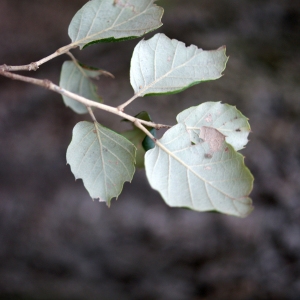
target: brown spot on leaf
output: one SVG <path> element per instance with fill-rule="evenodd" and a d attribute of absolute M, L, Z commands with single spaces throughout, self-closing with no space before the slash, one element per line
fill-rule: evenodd
<path fill-rule="evenodd" d="M 237 128 L 239 129 L 234 130 L 237 132 L 241 132 L 241 129 Z"/>
<path fill-rule="evenodd" d="M 207 123 L 210 123 L 212 121 L 212 117 L 210 113 L 205 119 Z"/>
<path fill-rule="evenodd" d="M 225 140 L 225 136 L 217 130 L 211 127 L 202 126 L 200 129 L 200 132 L 199 137 L 203 140 L 209 144 L 210 151 L 213 153 L 221 150 L 223 144 Z"/>
<path fill-rule="evenodd" d="M 92 130 L 94 131 L 92 132 L 96 134 L 98 132 L 96 130 Z"/>
<path fill-rule="evenodd" d="M 123 1 L 121 0 L 114 0 L 113 4 L 114 6 L 118 6 L 122 8 L 131 8 L 132 11 L 136 13 L 135 6 L 127 2 L 123 3 Z"/>

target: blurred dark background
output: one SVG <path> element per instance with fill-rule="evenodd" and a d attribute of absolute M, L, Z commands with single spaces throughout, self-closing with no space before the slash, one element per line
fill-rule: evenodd
<path fill-rule="evenodd" d="M 73 126 L 80 120 L 90 120 L 88 115 L 79 116 L 64 106 L 60 96 L 38 87 L 0 77 L 0 299 L 22 300 L 77 299 L 93 300 L 138 299 L 152 300 L 247 299 L 300 299 L 300 71 L 300 2 L 295 0 L 162 0 L 157 3 L 165 8 L 164 25 L 158 30 L 173 38 L 209 50 L 225 44 L 230 58 L 223 77 L 219 80 L 200 84 L 176 95 L 141 98 L 125 110 L 133 115 L 142 110 L 148 110 L 155 122 L 175 124 L 175 117 L 182 109 L 208 101 L 221 101 L 235 105 L 249 118 L 252 129 L 248 146 L 242 151 L 246 158 L 246 163 L 256 177 L 252 195 L 255 211 L 245 219 L 215 214 L 168 208 L 158 194 L 150 188 L 143 170 L 137 171 L 132 184 L 126 183 L 123 192 L 117 202 L 113 199 L 111 208 L 90 199 L 80 180 L 76 182 L 66 163 L 65 152 L 70 141 Z M 69 43 L 67 28 L 72 17 L 86 0 L 0 0 L 0 64 L 26 64 L 46 56 Z M 130 98 L 133 92 L 129 82 L 129 67 L 132 51 L 138 40 L 128 42 L 94 45 L 82 51 L 74 50 L 76 57 L 87 64 L 106 69 L 115 75 L 115 80 L 104 77 L 99 81 L 99 93 L 109 105 L 118 105 Z M 62 56 L 42 66 L 36 73 L 22 73 L 39 78 L 47 78 L 58 84 L 61 64 L 69 57 Z M 117 117 L 97 111 L 97 118 L 103 124 L 117 130 L 123 125 Z"/>

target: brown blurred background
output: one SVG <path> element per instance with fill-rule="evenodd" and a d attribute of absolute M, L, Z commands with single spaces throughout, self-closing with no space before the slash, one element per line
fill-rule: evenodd
<path fill-rule="evenodd" d="M 158 194 L 150 188 L 143 170 L 137 171 L 132 184 L 126 183 L 123 192 L 117 202 L 113 200 L 111 208 L 90 199 L 80 180 L 76 181 L 66 164 L 65 153 L 71 138 L 72 129 L 79 120 L 90 120 L 88 115 L 77 115 L 64 106 L 60 96 L 38 87 L 0 77 L 0 299 L 22 300 L 79 299 L 92 300 L 141 299 L 145 300 L 254 299 L 300 299 L 300 48 L 300 2 L 293 0 L 162 0 L 157 3 L 165 8 L 164 25 L 158 31 L 189 44 L 194 44 L 206 50 L 225 45 L 230 58 L 223 77 L 219 80 L 200 84 L 176 95 L 140 98 L 125 111 L 133 115 L 146 108 L 156 122 L 174 124 L 176 115 L 185 108 L 207 101 L 221 101 L 235 105 L 249 118 L 252 127 L 251 140 L 244 152 L 246 163 L 256 178 L 252 197 L 256 208 L 252 214 L 244 219 L 208 213 L 200 213 L 167 207 Z M 46 56 L 70 42 L 67 29 L 72 17 L 86 0 L 0 0 L 0 64 L 26 64 Z M 115 80 L 103 77 L 98 83 L 99 93 L 107 104 L 118 105 L 131 97 L 133 92 L 129 82 L 129 70 L 131 54 L 138 40 L 119 43 L 94 45 L 82 51 L 74 50 L 74 55 L 84 63 L 105 69 L 114 74 Z M 67 56 L 61 56 L 41 67 L 37 72 L 23 74 L 59 82 L 60 67 Z M 103 124 L 120 131 L 123 125 L 117 117 L 97 111 L 97 118 Z"/>

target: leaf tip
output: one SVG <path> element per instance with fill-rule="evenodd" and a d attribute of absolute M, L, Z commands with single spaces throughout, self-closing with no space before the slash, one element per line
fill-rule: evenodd
<path fill-rule="evenodd" d="M 216 50 L 225 50 L 226 52 L 226 45 L 223 45 L 221 46 Z"/>
<path fill-rule="evenodd" d="M 249 207 L 249 210 L 245 213 L 240 215 L 241 218 L 245 218 L 250 215 L 253 211 L 254 209 L 254 205 L 253 207 L 252 202 Z"/>

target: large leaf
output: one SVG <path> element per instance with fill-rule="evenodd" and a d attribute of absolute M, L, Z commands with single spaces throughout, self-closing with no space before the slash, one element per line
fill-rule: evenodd
<path fill-rule="evenodd" d="M 59 86 L 69 91 L 94 101 L 99 102 L 101 98 L 97 94 L 97 89 L 90 79 L 91 78 L 97 78 L 101 74 L 101 70 L 88 70 L 77 64 L 72 61 L 65 61 L 62 67 Z M 63 99 L 66 106 L 68 106 L 77 113 L 82 114 L 87 112 L 87 108 L 82 104 L 68 97 L 63 95 Z"/>
<path fill-rule="evenodd" d="M 153 0 L 93 0 L 88 2 L 76 13 L 71 22 L 69 28 L 69 35 L 73 44 L 77 45 L 82 49 L 90 44 L 102 41 L 111 41 L 129 39 L 139 37 L 150 31 L 154 30 L 162 25 L 161 20 L 163 9 L 155 5 Z"/>
<path fill-rule="evenodd" d="M 248 196 L 252 188 L 253 178 L 249 170 L 245 167 L 243 156 L 235 151 L 231 146 L 224 141 L 216 148 L 212 149 L 210 143 L 205 141 L 195 144 L 192 142 L 184 124 L 177 124 L 165 133 L 163 137 L 157 143 L 155 148 L 147 152 L 145 156 L 145 161 L 146 173 L 151 186 L 155 189 L 158 190 L 168 205 L 175 207 L 186 207 L 200 211 L 216 211 L 241 217 L 247 216 L 253 209 L 251 200 Z"/>
<path fill-rule="evenodd" d="M 250 126 L 247 118 L 243 115 L 234 107 L 227 104 L 222 104 L 219 102 L 207 102 L 198 106 L 187 109 L 180 113 L 177 117 L 178 123 L 184 123 L 191 134 L 191 138 L 195 144 L 199 141 L 199 137 L 205 140 L 209 138 L 209 131 L 208 126 L 216 129 L 225 136 L 225 141 L 233 146 L 235 150 L 241 150 L 247 143 L 250 130 Z"/>
<path fill-rule="evenodd" d="M 125 181 L 131 181 L 135 170 L 134 166 L 135 160 L 135 146 L 122 136 L 104 127 L 97 123 L 92 123 L 84 121 L 77 123 L 73 130 L 73 138 L 67 150 L 67 163 L 71 165 L 71 170 L 76 178 L 82 178 L 84 185 L 92 198 L 99 198 L 100 201 L 106 201 L 109 206 L 112 197 L 118 197 L 122 190 L 123 185 Z"/>
<path fill-rule="evenodd" d="M 217 50 L 209 51 L 204 51 L 193 45 L 186 47 L 185 44 L 174 39 L 172 40 L 163 34 L 156 34 L 152 39 L 140 41 L 134 50 L 131 62 L 130 78 L 131 84 L 135 92 L 142 96 L 150 94 L 157 94 L 174 93 L 179 92 L 191 86 L 204 81 L 216 79 L 220 77 L 226 65 L 227 59 L 225 52 L 225 47 L 222 47 Z"/>
<path fill-rule="evenodd" d="M 140 168 L 144 168 L 144 156 L 146 152 L 150 149 L 154 148 L 154 143 L 151 138 L 150 138 L 141 130 L 137 127 L 134 126 L 134 128 L 130 130 L 123 132 L 122 131 L 122 135 L 128 139 L 128 140 L 134 144 L 137 149 L 136 156 L 136 167 Z M 147 121 L 152 121 L 150 116 L 147 112 L 143 111 L 138 114 L 134 117 Z M 146 127 L 152 134 L 152 135 L 156 137 L 156 132 L 155 128 L 150 128 L 146 126 Z"/>

